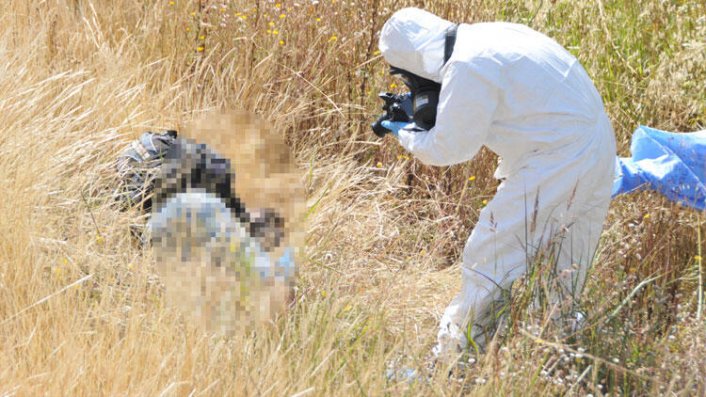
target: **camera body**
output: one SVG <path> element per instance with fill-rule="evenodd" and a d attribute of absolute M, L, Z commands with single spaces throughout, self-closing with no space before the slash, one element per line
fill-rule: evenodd
<path fill-rule="evenodd" d="M 411 93 L 396 94 L 387 92 L 381 92 L 378 97 L 384 101 L 384 103 L 382 107 L 383 113 L 371 126 L 373 131 L 377 136 L 382 137 L 391 131 L 381 125 L 383 121 L 412 122 L 413 120 L 413 106 Z"/>

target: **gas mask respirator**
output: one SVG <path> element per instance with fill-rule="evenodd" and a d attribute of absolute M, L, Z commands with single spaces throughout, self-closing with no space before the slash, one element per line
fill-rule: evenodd
<path fill-rule="evenodd" d="M 400 68 L 391 66 L 389 74 L 399 76 L 408 89 L 409 93 L 399 94 L 384 92 L 378 95 L 384 102 L 382 109 L 383 113 L 371 126 L 375 134 L 382 137 L 390 131 L 381 125 L 382 121 L 414 122 L 417 127 L 424 130 L 430 130 L 435 126 L 441 84 L 424 78 Z M 444 60 L 443 65 L 447 62 L 451 56 L 455 44 L 458 25 L 454 25 L 447 30 L 445 37 Z"/>

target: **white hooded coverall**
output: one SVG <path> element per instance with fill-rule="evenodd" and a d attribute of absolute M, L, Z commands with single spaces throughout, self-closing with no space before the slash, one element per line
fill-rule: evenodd
<path fill-rule="evenodd" d="M 467 346 L 465 331 L 470 324 L 472 338 L 481 337 L 479 330 L 485 314 L 502 289 L 508 289 L 513 281 L 525 273 L 535 257 L 552 242 L 558 253 L 554 256 L 562 292 L 561 299 L 578 296 L 597 245 L 610 200 L 616 152 L 614 134 L 599 94 L 580 63 L 554 40 L 525 26 L 498 22 L 459 25 L 453 53 L 447 63 L 443 62 L 445 34 L 451 23 L 423 10 L 408 8 L 398 11 L 384 24 L 378 46 L 389 64 L 441 84 L 436 123 L 432 130 L 420 132 L 408 127 L 399 130 L 400 144 L 424 163 L 441 167 L 471 160 L 483 144 L 502 158 L 494 176 L 502 181 L 495 196 L 482 211 L 464 249 L 462 271 L 462 289 L 445 311 L 441 321 L 436 352 L 444 355 L 457 353 Z"/>

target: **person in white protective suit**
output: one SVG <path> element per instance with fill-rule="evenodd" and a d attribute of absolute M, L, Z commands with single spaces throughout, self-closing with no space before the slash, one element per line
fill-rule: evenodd
<path fill-rule="evenodd" d="M 405 148 L 426 165 L 445 166 L 471 160 L 483 144 L 502 158 L 494 176 L 502 181 L 495 196 L 482 211 L 463 251 L 462 289 L 445 311 L 441 320 L 435 353 L 454 357 L 468 347 L 467 333 L 477 343 L 483 343 L 483 331 L 494 302 L 511 283 L 526 272 L 533 259 L 543 249 L 553 245 L 557 279 L 562 288 L 552 298 L 558 303 L 579 295 L 596 248 L 610 201 L 616 151 L 614 134 L 600 96 L 586 72 L 575 57 L 550 38 L 525 26 L 499 22 L 455 25 L 421 9 L 407 8 L 398 11 L 386 22 L 380 34 L 379 49 L 389 65 L 410 75 L 440 83 L 435 124 L 427 129 L 420 128 L 419 122 L 408 123 L 387 121 L 383 123 Z M 455 43 L 449 54 L 448 35 L 455 30 Z"/>

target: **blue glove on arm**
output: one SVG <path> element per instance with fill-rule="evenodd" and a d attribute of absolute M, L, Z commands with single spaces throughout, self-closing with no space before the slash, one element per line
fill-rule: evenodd
<path fill-rule="evenodd" d="M 392 134 L 397 138 L 399 134 L 399 130 L 413 123 L 394 121 L 384 120 L 381 124 L 383 127 L 391 131 Z"/>

